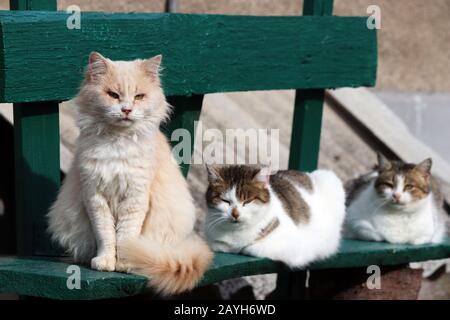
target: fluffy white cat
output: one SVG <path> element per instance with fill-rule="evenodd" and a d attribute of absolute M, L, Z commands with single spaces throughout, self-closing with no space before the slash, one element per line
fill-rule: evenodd
<path fill-rule="evenodd" d="M 337 251 L 341 237 L 341 228 L 345 213 L 345 194 L 342 183 L 332 171 L 318 170 L 308 174 L 295 171 L 280 171 L 272 175 L 259 168 L 248 166 L 223 166 L 221 167 L 209 167 L 209 187 L 206 195 L 209 211 L 206 221 L 206 233 L 209 244 L 215 251 L 239 253 L 281 261 L 293 268 L 300 268 L 314 261 L 329 257 Z"/>
<path fill-rule="evenodd" d="M 415 244 L 436 243 L 442 241 L 446 232 L 445 214 L 443 210 L 443 200 L 436 182 L 430 173 L 432 162 L 429 158 L 418 164 L 409 164 L 398 161 L 390 161 L 378 155 L 378 166 L 376 170 L 348 183 L 349 197 L 344 236 L 348 238 L 372 241 L 386 241 L 391 243 L 408 244 Z"/>

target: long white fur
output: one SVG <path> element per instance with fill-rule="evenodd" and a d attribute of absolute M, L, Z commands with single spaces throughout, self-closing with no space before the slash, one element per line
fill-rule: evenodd
<path fill-rule="evenodd" d="M 211 247 L 216 251 L 231 252 L 241 252 L 252 256 L 265 257 L 283 262 L 292 268 L 301 268 L 314 261 L 329 257 L 337 251 L 341 237 L 341 229 L 345 214 L 345 192 L 341 181 L 333 172 L 325 170 L 318 170 L 309 174 L 313 185 L 313 193 L 298 186 L 299 192 L 310 208 L 310 219 L 307 223 L 296 225 L 285 210 L 281 202 L 274 191 L 269 188 L 270 194 L 270 201 L 264 205 L 250 203 L 244 206 L 236 198 L 234 190 L 230 190 L 229 193 L 233 200 L 232 204 L 237 206 L 240 213 L 240 224 L 230 223 L 229 215 L 231 210 L 227 210 L 227 204 L 221 204 L 222 207 L 209 213 L 206 222 L 206 235 Z M 260 231 L 270 223 L 275 217 L 279 219 L 280 225 L 260 241 L 255 241 Z"/>
<path fill-rule="evenodd" d="M 94 53 L 91 57 L 92 62 L 85 82 L 78 97 L 80 134 L 73 164 L 48 215 L 49 229 L 53 238 L 74 257 L 75 261 L 90 264 L 92 268 L 102 271 L 123 271 L 142 274 L 150 278 L 150 284 L 163 294 L 171 294 L 191 289 L 202 276 L 212 259 L 212 253 L 203 240 L 194 235 L 195 207 L 186 182 L 172 156 L 168 142 L 159 129 L 159 125 L 167 116 L 169 109 L 156 75 L 160 60 L 158 56 L 149 60 L 123 61 L 112 61 Z M 121 104 L 111 102 L 104 91 L 105 83 L 110 86 L 119 83 L 122 93 Z M 121 121 L 121 105 L 133 105 L 133 110 L 128 116 L 134 121 Z M 142 91 L 149 97 L 141 102 L 132 100 Z"/>
<path fill-rule="evenodd" d="M 404 177 L 400 176 L 396 176 L 397 182 L 397 187 L 395 191 L 386 187 L 384 197 L 380 197 L 376 192 L 374 187 L 375 181 L 373 181 L 364 188 L 351 203 L 347 210 L 347 217 L 345 222 L 344 235 L 346 238 L 367 240 L 368 241 L 386 241 L 391 243 L 408 244 L 413 244 L 438 243 L 445 237 L 445 224 L 442 220 L 442 215 L 433 200 L 433 194 L 431 191 L 424 199 L 417 201 L 412 201 L 412 197 L 409 192 L 403 191 L 404 187 L 403 185 Z M 390 205 L 390 199 L 394 193 L 400 194 L 400 202 L 404 204 L 400 206 Z M 373 178 L 377 177 L 378 173 L 374 171 Z"/>

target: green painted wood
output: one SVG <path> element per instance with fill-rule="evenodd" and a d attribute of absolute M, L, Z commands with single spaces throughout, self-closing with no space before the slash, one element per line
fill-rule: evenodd
<path fill-rule="evenodd" d="M 416 262 L 446 258 L 450 257 L 450 239 L 448 236 L 443 243 L 437 244 L 415 245 L 404 245 L 392 244 L 381 242 L 373 242 L 353 240 L 343 240 L 340 245 L 339 252 L 334 256 L 326 260 L 312 264 L 308 269 L 326 269 L 345 268 L 362 267 L 370 265 L 399 265 L 411 262 Z"/>
<path fill-rule="evenodd" d="M 13 10 L 41 10 L 56 11 L 57 9 L 57 1 L 55 0 L 10 0 L 10 9 Z"/>
<path fill-rule="evenodd" d="M 68 268 L 70 264 L 55 261 L 24 258 L 7 258 L 0 258 L 0 292 L 8 292 L 28 296 L 42 297 L 56 299 L 94 299 L 117 298 L 135 295 L 144 290 L 147 280 L 143 277 L 112 272 L 98 272 L 85 267 L 80 267 L 81 283 L 80 289 L 69 289 L 67 283 L 69 276 L 73 274 L 72 270 Z"/>
<path fill-rule="evenodd" d="M 273 261 L 269 259 L 259 258 L 234 254 L 220 253 L 216 253 L 212 264 L 209 270 L 205 274 L 202 280 L 200 281 L 199 286 L 202 286 L 219 282 L 224 280 L 246 276 L 250 275 L 282 272 L 289 270 L 285 266 L 278 262 Z"/>
<path fill-rule="evenodd" d="M 58 299 L 98 299 L 122 297 L 140 293 L 145 287 L 146 279 L 139 276 L 110 272 L 98 272 L 81 266 L 81 290 L 69 290 L 66 285 L 69 274 L 66 270 L 71 264 L 50 260 L 10 257 L 0 257 L 0 292 L 18 293 L 23 295 L 36 296 Z M 413 261 L 420 261 L 445 258 L 450 257 L 450 238 L 447 238 L 443 244 L 421 245 L 397 245 L 378 242 L 371 242 L 351 240 L 343 240 L 338 254 L 326 260 L 311 265 L 308 269 L 323 269 L 364 267 L 370 265 L 379 265 L 382 269 L 383 266 L 404 264 Z M 258 274 L 281 272 L 287 270 L 281 264 L 270 260 L 240 255 L 217 253 L 210 268 L 199 285 L 202 286 L 227 279 Z"/>
<path fill-rule="evenodd" d="M 333 0 L 304 0 L 303 9 L 303 15 L 306 16 L 310 15 L 323 16 L 332 15 L 333 5 Z"/>
<path fill-rule="evenodd" d="M 320 145 L 320 139 L 322 119 L 323 108 L 324 90 L 316 89 L 318 90 L 296 90 L 293 121 L 291 137 L 289 161 L 289 168 L 304 171 L 312 171 L 317 168 Z"/>
<path fill-rule="evenodd" d="M 47 226 L 45 216 L 59 189 L 60 181 L 59 125 L 58 108 L 58 102 L 47 102 L 43 103 L 17 103 L 13 105 L 14 115 L 15 172 L 15 191 L 16 211 L 17 241 L 18 255 L 48 255 L 55 254 L 59 251 L 52 244 L 46 230 Z M 13 9 L 40 10 L 56 10 L 56 0 L 11 0 L 10 4 Z M 23 84 L 22 89 L 26 89 Z"/>
<path fill-rule="evenodd" d="M 312 171 L 316 169 L 318 165 L 322 119 L 324 95 L 324 89 L 306 90 L 297 89 L 295 97 L 293 120 L 291 136 L 289 160 L 289 168 L 302 171 Z M 283 295 L 289 298 L 295 298 L 304 296 L 304 279 L 306 279 L 305 271 L 293 273 L 281 274 L 277 280 L 277 291 L 279 295 Z M 328 16 L 332 14 L 333 0 L 305 0 L 303 4 L 303 16 Z"/>
<path fill-rule="evenodd" d="M 191 96 L 174 96 L 168 97 L 168 102 L 174 108 L 169 122 L 161 128 L 171 142 L 173 148 L 172 151 L 177 161 L 180 161 L 180 168 L 184 176 L 187 177 L 190 165 L 190 156 L 192 156 L 194 151 L 195 133 L 196 129 L 195 125 L 195 121 L 198 121 L 200 117 L 203 99 L 203 95 L 195 95 Z M 178 129 L 184 130 L 189 136 L 183 135 L 179 136 L 175 135 L 172 138 L 172 133 Z M 184 155 L 183 152 L 188 150 L 176 147 L 179 146 L 186 145 L 190 145 L 191 154 Z M 189 139 L 189 143 L 184 143 L 183 139 Z"/>
<path fill-rule="evenodd" d="M 290 147 L 289 168 L 304 171 L 311 171 L 317 169 L 320 144 L 320 138 L 322 121 L 324 90 L 319 90 L 296 90 L 293 121 Z M 333 0 L 305 0 L 303 7 L 303 15 L 310 16 L 326 16 L 332 14 Z"/>
<path fill-rule="evenodd" d="M 45 255 L 56 252 L 52 246 L 49 236 L 46 232 L 46 222 L 44 217 L 55 198 L 60 185 L 60 172 L 58 103 L 44 102 L 42 103 L 35 103 L 15 104 L 13 109 L 14 113 L 15 166 L 16 208 L 18 244 L 18 252 L 22 255 L 30 255 L 34 254 Z"/>
<path fill-rule="evenodd" d="M 0 102 L 24 102 L 40 100 L 65 100 L 73 97 L 77 92 L 89 52 L 95 49 L 114 59 L 129 59 L 148 57 L 159 53 L 163 53 L 163 83 L 166 95 L 186 95 L 219 92 L 275 89 L 351 87 L 360 86 L 373 86 L 375 82 L 377 57 L 376 40 L 376 30 L 367 30 L 365 17 L 274 17 L 174 14 L 128 13 L 92 13 L 86 12 L 81 14 L 81 30 L 69 30 L 66 26 L 67 13 L 63 12 L 0 12 L 0 47 L 4 68 L 0 69 Z"/>

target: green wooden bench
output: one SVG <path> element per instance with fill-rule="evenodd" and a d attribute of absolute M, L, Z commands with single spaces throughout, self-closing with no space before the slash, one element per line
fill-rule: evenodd
<path fill-rule="evenodd" d="M 166 132 L 182 127 L 194 134 L 194 121 L 199 119 L 204 93 L 280 89 L 297 89 L 289 164 L 291 168 L 308 171 L 316 168 L 319 149 L 324 88 L 374 86 L 376 77 L 377 56 L 376 31 L 367 29 L 365 17 L 331 17 L 333 0 L 304 0 L 304 16 L 276 17 L 168 14 L 81 13 L 81 30 L 66 28 L 67 13 L 56 11 L 56 0 L 11 0 L 12 11 L 0 11 L 0 102 L 14 102 L 16 212 L 18 257 L 0 257 L 0 292 L 60 299 L 98 299 L 136 295 L 144 290 L 146 280 L 142 277 L 111 272 L 99 272 L 81 267 L 81 290 L 66 288 L 68 264 L 57 257 L 61 253 L 49 240 L 44 217 L 60 186 L 58 103 L 76 95 L 89 52 L 96 50 L 113 59 L 129 59 L 148 57 L 160 53 L 164 55 L 163 83 L 165 92 L 175 111 Z M 450 240 L 441 245 L 421 246 L 405 246 L 344 240 L 338 254 L 327 260 L 312 265 L 311 269 L 323 269 L 361 267 L 374 264 L 389 265 L 447 257 L 450 253 Z M 228 254 L 216 254 L 213 264 L 199 285 L 204 285 L 242 276 L 267 273 L 290 274 L 281 264 L 265 259 Z M 187 174 L 189 165 L 182 165 L 183 174 Z"/>

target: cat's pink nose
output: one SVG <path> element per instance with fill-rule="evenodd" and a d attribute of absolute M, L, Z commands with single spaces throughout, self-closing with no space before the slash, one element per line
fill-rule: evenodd
<path fill-rule="evenodd" d="M 129 113 L 131 113 L 132 109 L 128 107 L 125 106 L 121 108 L 121 111 L 127 115 L 128 117 Z"/>
<path fill-rule="evenodd" d="M 401 198 L 401 194 L 399 193 L 394 193 L 392 196 L 395 201 L 395 202 L 399 202 L 400 198 Z"/>
<path fill-rule="evenodd" d="M 238 210 L 236 209 L 238 208 L 233 208 L 231 213 L 232 217 L 236 220 L 238 219 L 240 215 Z"/>

